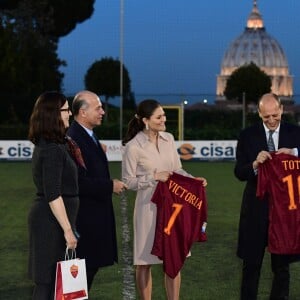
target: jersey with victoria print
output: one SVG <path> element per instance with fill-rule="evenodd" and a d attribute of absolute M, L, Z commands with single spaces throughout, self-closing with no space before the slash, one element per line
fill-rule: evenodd
<path fill-rule="evenodd" d="M 207 208 L 206 193 L 201 181 L 194 178 L 188 177 L 175 173 L 165 182 L 159 182 L 154 193 L 151 201 L 155 203 L 157 207 L 157 213 L 156 228 L 153 246 L 151 253 L 159 257 L 163 262 L 164 272 L 172 278 L 175 278 L 182 267 L 193 243 L 197 241 L 206 241 Z"/>
<path fill-rule="evenodd" d="M 258 173 L 257 197 L 269 201 L 269 219 L 268 242 L 268 248 L 269 252 L 277 254 L 300 254 L 300 160 L 298 157 L 286 154 L 279 154 L 271 153 L 272 159 L 267 161 L 259 166 Z"/>

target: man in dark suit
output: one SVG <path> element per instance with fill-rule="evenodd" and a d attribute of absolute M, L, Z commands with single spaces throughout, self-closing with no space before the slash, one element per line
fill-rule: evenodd
<path fill-rule="evenodd" d="M 268 240 L 268 201 L 261 200 L 256 197 L 257 179 L 257 171 L 259 164 L 263 164 L 267 159 L 271 159 L 267 142 L 270 130 L 273 132 L 272 136 L 276 153 L 284 153 L 298 156 L 298 150 L 300 147 L 300 129 L 298 126 L 282 122 L 281 118 L 283 111 L 283 107 L 278 97 L 275 94 L 269 93 L 262 96 L 258 104 L 258 111 L 262 122 L 243 130 L 238 140 L 236 156 L 236 163 L 234 171 L 236 177 L 242 181 L 246 181 L 242 202 L 240 216 L 238 242 L 237 254 L 243 261 L 242 277 L 240 299 L 243 300 L 253 300 L 257 299 L 258 288 L 260 273 L 264 255 Z M 271 261 L 273 276 L 272 288 L 270 295 L 270 299 L 288 299 L 289 291 L 289 264 L 296 256 L 280 255 L 271 254 Z"/>
<path fill-rule="evenodd" d="M 85 164 L 85 168 L 79 166 L 79 193 L 80 205 L 76 224 L 80 237 L 78 244 L 77 251 L 78 257 L 86 259 L 88 288 L 90 288 L 94 277 L 100 267 L 112 265 L 118 260 L 115 224 L 115 220 L 112 201 L 112 193 L 120 194 L 127 186 L 121 181 L 117 179 L 111 179 L 106 154 L 98 140 L 95 136 L 93 130 L 95 127 L 101 124 L 102 118 L 105 113 L 102 107 L 102 103 L 97 95 L 89 91 L 81 91 L 75 95 L 72 105 L 72 110 L 74 119 L 67 133 L 79 146 Z"/>

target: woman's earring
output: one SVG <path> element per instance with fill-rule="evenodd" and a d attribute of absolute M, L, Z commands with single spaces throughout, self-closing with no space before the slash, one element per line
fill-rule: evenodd
<path fill-rule="evenodd" d="M 149 130 L 149 127 L 147 122 L 145 126 L 147 131 Z"/>

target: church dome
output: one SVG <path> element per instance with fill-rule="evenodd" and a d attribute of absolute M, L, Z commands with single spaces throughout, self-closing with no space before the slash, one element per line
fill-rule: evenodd
<path fill-rule="evenodd" d="M 224 56 L 221 68 L 227 70 L 225 69 L 235 68 L 245 64 L 254 63 L 259 67 L 278 68 L 288 68 L 287 60 L 283 51 L 281 47 L 277 41 L 266 32 L 264 28 L 257 30 L 253 30 L 247 27 L 243 34 L 238 37 L 230 46 L 226 52 Z"/>
<path fill-rule="evenodd" d="M 256 1 L 254 1 L 252 10 L 248 18 L 246 27 L 243 33 L 233 41 L 225 52 L 221 65 L 221 72 L 217 79 L 217 101 L 226 100 L 223 93 L 225 89 L 227 80 L 234 70 L 242 66 L 252 63 L 256 64 L 261 70 L 271 77 L 272 83 L 272 91 L 280 96 L 283 101 L 288 102 L 292 102 L 293 89 L 292 86 L 292 78 L 289 74 L 288 62 L 284 52 L 277 40 L 266 32 L 262 17 L 257 7 Z"/>

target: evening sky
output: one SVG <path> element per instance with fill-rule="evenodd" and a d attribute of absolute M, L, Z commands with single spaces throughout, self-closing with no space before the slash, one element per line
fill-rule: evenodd
<path fill-rule="evenodd" d="M 58 52 L 60 58 L 67 62 L 67 66 L 61 69 L 65 75 L 64 82 L 64 91 L 68 96 L 84 88 L 84 77 L 89 67 L 97 60 L 107 57 L 120 58 L 120 53 L 123 53 L 123 60 L 131 78 L 132 88 L 137 100 L 144 95 L 175 94 L 181 95 L 198 94 L 214 95 L 216 91 L 216 78 L 220 71 L 220 67 L 224 53 L 231 43 L 244 31 L 248 17 L 253 7 L 252 0 L 143 0 L 96 0 L 92 17 L 78 25 L 75 30 L 60 40 Z M 290 73 L 294 78 L 294 94 L 300 95 L 300 67 L 299 63 L 300 49 L 300 36 L 299 32 L 300 24 L 300 0 L 258 0 L 257 4 L 265 25 L 266 31 L 279 42 L 285 52 L 290 69 Z M 123 2 L 123 25 L 120 24 L 121 4 Z M 123 32 L 123 44 L 120 43 L 120 32 Z"/>

